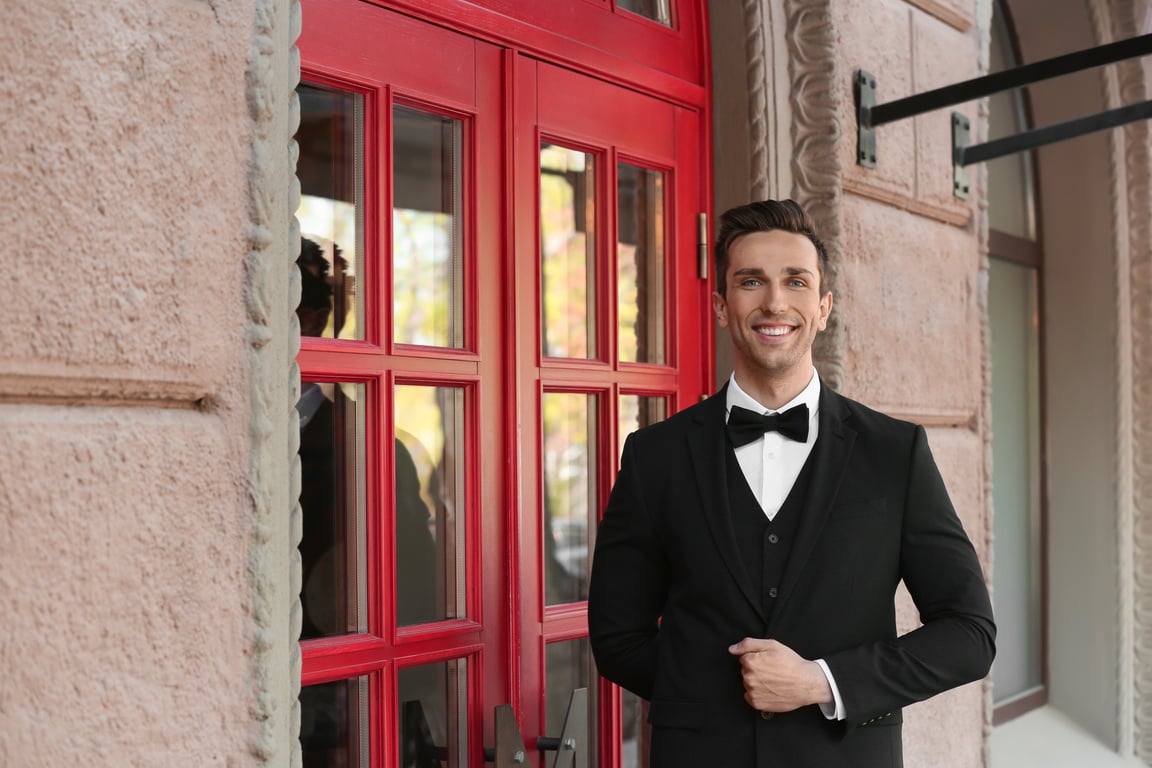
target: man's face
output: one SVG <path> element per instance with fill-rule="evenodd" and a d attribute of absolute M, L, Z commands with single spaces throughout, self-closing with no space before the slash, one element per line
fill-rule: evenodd
<path fill-rule="evenodd" d="M 825 329 L 832 304 L 832 293 L 821 294 L 818 254 L 812 242 L 806 236 L 781 230 L 744 234 L 729 246 L 725 296 L 713 292 L 713 307 L 720 325 L 729 330 L 735 350 L 737 375 L 745 381 L 779 381 L 793 374 L 805 379 L 812 366 L 811 348 L 817 334 Z"/>

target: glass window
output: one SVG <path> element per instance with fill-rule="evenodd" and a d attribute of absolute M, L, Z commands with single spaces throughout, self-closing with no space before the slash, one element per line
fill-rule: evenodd
<path fill-rule="evenodd" d="M 587 766 L 594 768 L 598 765 L 596 703 L 598 699 L 596 684 L 598 680 L 587 637 L 550 643 L 546 646 L 545 663 L 545 735 L 553 738 L 561 737 L 567 717 L 587 717 L 588 744 L 575 744 L 577 750 L 586 749 L 588 758 Z M 577 688 L 587 689 L 587 702 L 585 712 L 569 712 L 572 693 Z"/>
<path fill-rule="evenodd" d="M 462 121 L 398 105 L 393 111 L 393 131 L 394 193 L 392 270 L 394 341 L 398 343 L 455 348 L 464 347 L 463 291 L 462 286 L 463 256 L 461 231 L 463 126 Z"/>
<path fill-rule="evenodd" d="M 596 222 L 595 199 L 595 156 L 545 142 L 540 151 L 540 203 L 542 339 L 544 356 L 594 359 L 597 353 L 595 327 L 595 274 Z"/>
<path fill-rule="evenodd" d="M 1031 151 L 1013 154 L 987 161 L 989 228 L 1029 240 L 1036 240 L 1036 221 Z M 1022 132 L 1030 127 L 1027 121 L 1022 92 L 1014 89 L 989 96 L 989 141 Z M 1008 28 L 1002 13 L 997 12 L 993 18 L 991 38 L 990 71 L 996 72 L 1015 67 L 1018 63 L 1012 47 Z"/>
<path fill-rule="evenodd" d="M 364 111 L 362 95 L 320 85 L 301 84 L 297 91 L 301 106 L 301 122 L 296 137 L 300 152 L 297 171 L 301 186 L 301 199 L 297 214 L 302 234 L 301 254 L 298 263 L 303 276 L 300 318 L 302 336 L 347 339 L 363 339 L 363 301 L 357 301 L 357 281 L 363 270 L 364 238 L 363 219 Z"/>
<path fill-rule="evenodd" d="M 545 597 L 547 605 L 586 600 L 596 520 L 596 396 L 587 394 L 550 392 L 543 395 L 543 514 Z"/>
<path fill-rule="evenodd" d="M 633 432 L 641 428 L 658 422 L 666 418 L 667 406 L 667 398 L 660 396 L 648 396 L 625 394 L 620 394 L 618 402 L 618 460 L 622 453 L 626 438 Z"/>
<path fill-rule="evenodd" d="M 618 355 L 620 361 L 664 364 L 665 360 L 665 315 L 664 174 L 625 163 L 619 163 L 617 189 L 618 208 L 617 225 L 617 247 Z"/>
<path fill-rule="evenodd" d="M 303 581 L 301 597 L 303 612 L 301 640 L 367 631 L 366 585 L 364 457 L 365 437 L 365 389 L 364 384 L 303 381 L 297 408 L 300 426 L 301 504 L 303 515 L 303 529 L 300 549 Z"/>
<path fill-rule="evenodd" d="M 397 674 L 400 765 L 406 768 L 453 768 L 467 766 L 468 729 L 467 714 L 467 659 L 456 659 L 448 661 L 400 669 Z"/>
<path fill-rule="evenodd" d="M 465 616 L 465 508 L 464 390 L 456 387 L 397 385 L 395 391 L 396 604 L 397 626 L 404 626 Z"/>
<path fill-rule="evenodd" d="M 655 21 L 665 26 L 672 26 L 672 21 L 670 5 L 671 0 L 616 0 L 616 7 Z"/>
<path fill-rule="evenodd" d="M 351 679 L 303 687 L 300 692 L 300 740 L 303 768 L 366 768 L 369 763 L 369 677 L 359 677 Z"/>
<path fill-rule="evenodd" d="M 1036 269 L 992 258 L 990 262 L 989 297 L 992 379 L 992 434 L 995 563 L 993 587 L 997 624 L 997 655 L 993 671 L 995 704 L 1000 705 L 1032 692 L 1044 685 L 1042 663 L 1043 627 L 1041 611 L 1042 599 L 1040 473 L 1039 346 Z"/>

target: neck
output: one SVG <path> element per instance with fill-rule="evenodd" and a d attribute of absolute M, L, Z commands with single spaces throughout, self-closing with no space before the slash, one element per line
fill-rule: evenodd
<path fill-rule="evenodd" d="M 811 364 L 802 368 L 798 366 L 798 370 L 789 372 L 785 375 L 767 375 L 762 372 L 757 375 L 751 375 L 738 367 L 734 373 L 735 379 L 740 388 L 759 403 L 769 409 L 777 410 L 799 395 L 810 383 L 814 374 Z"/>

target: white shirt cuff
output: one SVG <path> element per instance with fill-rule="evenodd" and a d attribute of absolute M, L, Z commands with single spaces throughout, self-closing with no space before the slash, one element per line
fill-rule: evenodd
<path fill-rule="evenodd" d="M 833 702 L 828 704 L 822 703 L 818 705 L 826 718 L 830 720 L 842 720 L 846 719 L 846 715 L 844 711 L 844 707 L 839 690 L 826 662 L 822 659 L 816 659 L 815 662 L 819 665 L 829 684 L 833 694 Z"/>

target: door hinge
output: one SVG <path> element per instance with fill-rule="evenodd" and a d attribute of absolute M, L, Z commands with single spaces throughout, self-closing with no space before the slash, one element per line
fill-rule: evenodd
<path fill-rule="evenodd" d="M 703 280 L 708 280 L 708 257 L 709 247 L 708 224 L 708 218 L 706 213 L 702 212 L 697 214 L 697 251 L 698 263 L 697 265 L 698 277 Z"/>

